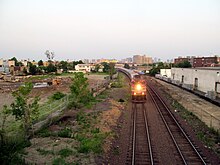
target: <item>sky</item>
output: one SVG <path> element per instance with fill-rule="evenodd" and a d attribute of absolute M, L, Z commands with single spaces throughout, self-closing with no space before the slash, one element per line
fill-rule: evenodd
<path fill-rule="evenodd" d="M 55 52 L 55 59 L 60 60 L 99 59 L 97 58 L 121 59 L 131 57 L 136 54 L 145 55 L 164 60 L 171 59 L 180 56 L 190 56 L 188 55 L 203 56 L 220 55 L 220 0 L 0 0 L 0 58 L 8 59 L 15 56 L 19 59 L 46 60 L 45 50 L 49 50 Z"/>

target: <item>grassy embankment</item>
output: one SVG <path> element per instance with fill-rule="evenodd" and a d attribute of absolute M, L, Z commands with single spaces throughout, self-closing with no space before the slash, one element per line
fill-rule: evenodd
<path fill-rule="evenodd" d="M 101 133 L 99 129 L 94 127 L 94 124 L 98 123 L 97 122 L 97 115 L 99 114 L 86 114 L 83 112 L 79 112 L 77 115 L 77 121 L 79 126 L 76 132 L 73 133 L 73 130 L 66 127 L 60 131 L 55 134 L 51 133 L 47 130 L 42 130 L 39 134 L 39 136 L 46 136 L 65 137 L 72 138 L 78 141 L 80 145 L 75 149 L 80 153 L 86 153 L 90 152 L 99 153 L 102 151 L 101 144 L 102 146 L 103 141 L 107 135 L 102 133 Z M 29 142 L 25 142 L 20 139 L 17 137 L 15 138 L 11 138 L 10 143 L 12 145 L 8 145 L 8 148 L 2 149 L 5 151 L 2 151 L 0 155 L 1 159 L 7 160 L 11 162 L 18 161 L 18 160 L 22 162 L 23 161 L 20 157 L 18 153 L 22 153 L 22 149 L 25 147 L 30 145 L 30 143 Z M 60 100 L 49 100 L 49 102 L 41 106 L 47 107 L 48 103 L 53 103 L 51 107 L 47 108 L 40 108 L 40 113 L 39 117 L 40 119 L 45 117 L 45 115 L 50 114 L 53 109 L 58 105 L 59 105 L 64 101 Z M 18 135 L 14 132 L 18 132 L 21 133 L 20 122 L 13 120 L 10 122 L 8 122 L 8 131 L 12 137 Z M 104 93 L 97 97 L 99 102 L 107 96 Z M 53 152 L 45 151 L 39 149 L 38 151 L 42 153 L 43 154 L 47 154 L 52 153 L 53 155 Z M 55 165 L 57 161 L 59 162 L 63 162 L 62 157 L 62 155 L 60 160 L 60 158 L 54 160 Z M 70 153 L 73 151 L 66 151 L 69 149 L 65 150 L 59 151 L 60 155 L 64 152 Z M 13 151 L 10 150 L 10 148 L 13 148 Z M 12 151 L 8 154 L 7 151 Z M 118 80 L 118 84 L 120 84 L 119 82 Z"/>

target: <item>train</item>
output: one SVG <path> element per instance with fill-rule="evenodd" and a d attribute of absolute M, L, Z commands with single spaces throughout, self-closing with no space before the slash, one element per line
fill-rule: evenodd
<path fill-rule="evenodd" d="M 146 82 L 142 77 L 141 75 L 134 75 L 131 81 L 131 92 L 132 102 L 135 103 L 145 103 L 146 101 L 146 93 L 147 91 L 146 86 Z"/>

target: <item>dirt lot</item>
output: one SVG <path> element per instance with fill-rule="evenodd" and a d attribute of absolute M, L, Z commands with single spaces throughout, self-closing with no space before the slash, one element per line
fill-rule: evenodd
<path fill-rule="evenodd" d="M 109 151 L 112 145 L 112 141 L 115 137 L 113 130 L 117 125 L 118 120 L 127 103 L 129 87 L 127 86 L 121 88 L 114 88 L 108 89 L 98 96 L 98 101 L 93 107 L 89 108 L 84 107 L 80 110 L 70 110 L 66 111 L 61 119 L 53 124 L 48 128 L 47 132 L 54 133 L 58 132 L 64 128 L 72 130 L 70 137 L 62 138 L 63 137 L 49 135 L 48 137 L 43 137 L 38 135 L 31 140 L 31 146 L 25 149 L 26 155 L 24 156 L 27 163 L 33 164 L 50 164 L 58 162 L 62 164 L 67 163 L 90 164 L 102 164 L 104 160 L 100 158 L 100 154 L 106 153 Z M 80 134 L 82 135 L 83 130 L 81 129 L 82 125 L 83 125 L 89 134 L 90 138 L 94 138 L 89 132 L 93 129 L 99 130 L 101 134 L 106 136 L 104 143 L 102 146 L 102 151 L 99 155 L 98 153 L 94 154 L 94 152 L 84 153 L 79 150 L 81 144 L 77 138 Z M 89 122 L 89 126 L 87 125 L 80 124 L 79 117 L 77 117 L 82 111 L 86 113 L 86 121 L 83 122 Z M 70 154 L 62 155 L 64 151 L 69 151 Z M 94 114 L 98 114 L 97 118 L 93 116 Z M 83 132 L 84 136 L 87 136 L 87 133 Z M 91 145 L 90 143 L 87 145 Z M 94 75 L 93 80 L 94 82 Z M 90 81 L 91 84 L 91 78 Z M 99 80 L 102 81 L 102 79 Z"/>
<path fill-rule="evenodd" d="M 68 93 L 70 90 L 69 91 L 69 87 L 71 84 L 71 79 L 68 75 L 68 77 L 62 77 L 61 85 L 56 86 L 52 86 L 41 88 L 36 88 L 32 90 L 31 97 L 39 96 L 41 98 L 40 102 L 41 104 L 47 102 L 48 98 L 56 92 Z M 0 81 L 0 110 L 2 109 L 3 105 L 10 105 L 13 101 L 12 91 L 16 90 L 16 86 L 20 85 L 20 83 L 9 83 Z M 86 76 L 88 79 L 89 84 L 90 88 L 98 87 L 99 86 L 105 81 L 107 81 L 103 78 L 107 76 L 105 75 L 86 75 Z M 42 82 L 45 80 L 41 80 Z"/>

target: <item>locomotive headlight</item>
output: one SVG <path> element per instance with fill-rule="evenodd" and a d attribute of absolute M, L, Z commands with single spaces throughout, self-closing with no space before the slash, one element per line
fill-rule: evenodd
<path fill-rule="evenodd" d="M 136 89 L 137 90 L 141 90 L 142 88 L 140 84 L 137 84 Z"/>

